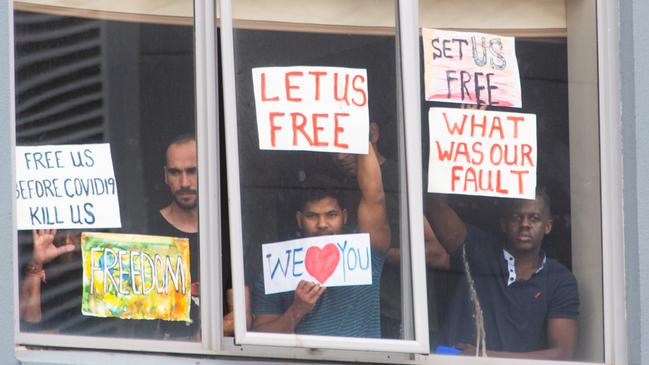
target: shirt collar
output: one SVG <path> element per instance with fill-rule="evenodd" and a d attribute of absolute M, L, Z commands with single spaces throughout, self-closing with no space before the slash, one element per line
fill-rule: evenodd
<path fill-rule="evenodd" d="M 517 279 L 515 268 L 515 260 L 514 256 L 510 254 L 507 250 L 503 248 L 503 254 L 504 258 L 507 263 L 508 277 L 506 283 L 507 287 L 514 283 Z M 541 264 L 534 274 L 538 273 L 543 269 L 547 259 L 544 251 L 541 251 L 540 254 L 542 256 L 542 260 Z"/>

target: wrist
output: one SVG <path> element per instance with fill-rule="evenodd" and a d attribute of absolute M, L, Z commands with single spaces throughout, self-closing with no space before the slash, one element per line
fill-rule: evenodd
<path fill-rule="evenodd" d="M 33 260 L 31 260 L 26 264 L 25 269 L 25 275 L 28 276 L 32 276 L 40 278 L 40 279 L 44 284 L 46 281 L 45 272 L 43 268 L 43 264 L 42 263 L 38 263 Z"/>

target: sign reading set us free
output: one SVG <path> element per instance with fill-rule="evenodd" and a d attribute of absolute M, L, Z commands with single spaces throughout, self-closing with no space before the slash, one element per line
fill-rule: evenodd
<path fill-rule="evenodd" d="M 428 184 L 428 192 L 531 199 L 535 199 L 537 156 L 536 115 L 531 114 L 448 108 L 430 108 L 429 113 L 430 146 Z"/>
<path fill-rule="evenodd" d="M 123 234 L 84 232 L 81 236 L 83 271 L 82 313 L 87 316 L 104 317 L 113 317 L 125 319 L 158 319 L 190 322 L 191 284 L 189 254 L 189 243 L 187 238 Z"/>
<path fill-rule="evenodd" d="M 422 37 L 424 58 L 425 100 L 432 101 L 473 104 L 484 104 L 496 106 L 521 108 L 522 104 L 519 72 L 515 49 L 515 38 L 482 33 L 446 31 L 435 29 L 422 28 Z"/>
<path fill-rule="evenodd" d="M 369 122 L 367 76 L 365 69 L 306 66 L 295 66 L 291 67 L 272 67 L 256 68 L 252 69 L 260 150 L 295 150 L 363 154 L 367 154 L 369 143 Z"/>
<path fill-rule="evenodd" d="M 87 144 L 85 145 L 16 146 L 16 199 L 17 225 L 18 229 L 61 228 L 66 229 L 95 228 L 121 228 L 120 210 L 110 148 L 110 144 Z"/>
<path fill-rule="evenodd" d="M 274 243 L 262 244 L 264 282 L 266 294 L 271 294 L 295 290 L 300 280 L 310 281 L 328 287 L 372 284 L 372 273 L 371 252 L 368 233 L 336 235 L 312 237 Z"/>

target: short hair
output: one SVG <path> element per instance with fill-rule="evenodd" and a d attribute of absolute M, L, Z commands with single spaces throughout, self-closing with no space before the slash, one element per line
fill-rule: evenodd
<path fill-rule="evenodd" d="M 339 186 L 340 186 L 337 180 L 329 176 L 322 174 L 314 174 L 307 177 L 300 186 L 300 200 L 298 210 L 303 210 L 305 205 L 309 202 L 319 201 L 320 200 L 328 197 L 335 198 L 341 208 L 342 208 L 344 204 Z"/>
<path fill-rule="evenodd" d="M 552 206 L 550 195 L 547 186 L 541 184 L 537 184 L 535 192 L 535 198 L 542 198 L 544 203 L 544 209 L 547 209 L 548 214 L 551 218 L 552 214 L 551 204 Z M 515 202 L 522 200 L 520 199 L 506 199 L 501 209 L 501 218 L 507 215 Z"/>
<path fill-rule="evenodd" d="M 183 144 L 191 142 L 196 142 L 196 138 L 194 134 L 190 133 L 184 133 L 182 134 L 176 135 L 168 144 L 165 150 L 164 159 L 164 165 L 167 166 L 168 160 L 167 161 L 168 156 L 169 148 L 174 145 L 176 145 Z"/>
<path fill-rule="evenodd" d="M 196 142 L 196 138 L 194 134 L 192 133 L 184 133 L 178 135 L 173 138 L 167 146 L 167 150 L 172 145 L 188 143 L 189 142 Z"/>

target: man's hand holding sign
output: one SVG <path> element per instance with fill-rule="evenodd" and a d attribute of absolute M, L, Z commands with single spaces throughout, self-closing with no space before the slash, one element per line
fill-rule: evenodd
<path fill-rule="evenodd" d="M 362 198 L 358 204 L 358 234 L 342 235 L 347 219 L 347 209 L 341 205 L 336 185 L 324 176 L 304 190 L 300 208 L 296 213 L 296 221 L 303 238 L 263 246 L 264 275 L 257 283 L 253 303 L 255 318 L 253 327 L 256 331 L 362 337 L 380 337 L 378 285 L 384 258 L 390 242 L 390 230 L 387 219 L 380 167 L 375 153 L 364 136 L 369 136 L 369 120 L 367 104 L 367 80 L 365 70 L 327 67 L 254 68 L 257 119 L 261 149 L 298 150 L 358 154 L 357 177 Z"/>

